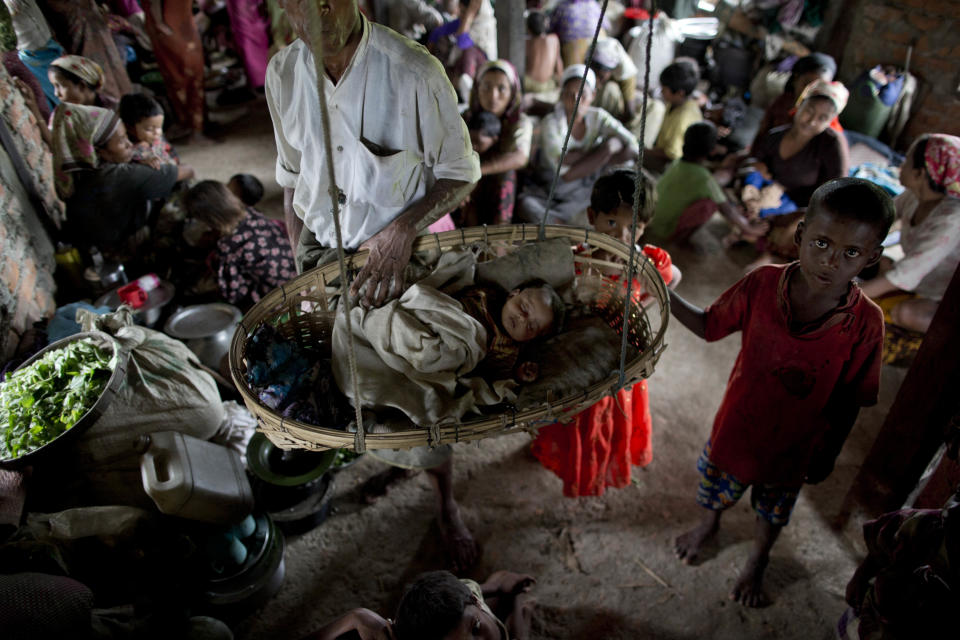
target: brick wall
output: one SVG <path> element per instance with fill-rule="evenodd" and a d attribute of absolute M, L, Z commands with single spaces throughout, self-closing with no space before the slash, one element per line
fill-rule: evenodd
<path fill-rule="evenodd" d="M 826 51 L 838 53 L 839 79 L 849 84 L 862 71 L 878 64 L 904 65 L 909 45 L 914 44 L 910 72 L 918 78 L 920 89 L 913 113 L 897 146 L 903 147 L 919 134 L 929 132 L 960 134 L 960 94 L 956 91 L 960 81 L 960 0 L 849 0 L 836 9 L 836 25 L 827 35 Z"/>

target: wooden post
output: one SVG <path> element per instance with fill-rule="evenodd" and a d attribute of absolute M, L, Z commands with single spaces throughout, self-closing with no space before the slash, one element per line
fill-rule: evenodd
<path fill-rule="evenodd" d="M 954 275 L 916 357 L 903 382 L 892 407 L 846 498 L 845 515 L 855 508 L 869 517 L 902 507 L 942 443 L 948 426 L 960 406 L 960 395 L 957 390 L 960 379 L 960 335 L 956 328 L 960 325 L 960 267 Z"/>
<path fill-rule="evenodd" d="M 524 17 L 524 11 L 525 3 L 518 0 L 502 1 L 495 3 L 495 15 L 497 22 L 497 36 L 498 54 L 500 58 L 510 61 L 516 68 L 521 80 L 524 74 L 525 66 L 525 47 L 526 27 Z"/>

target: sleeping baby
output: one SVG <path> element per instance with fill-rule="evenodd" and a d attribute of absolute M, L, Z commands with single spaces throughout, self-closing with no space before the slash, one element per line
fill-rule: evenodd
<path fill-rule="evenodd" d="M 484 326 L 487 332 L 487 347 L 485 357 L 471 373 L 489 380 L 512 378 L 521 382 L 533 382 L 538 376 L 537 362 L 529 361 L 518 362 L 522 344 L 557 332 L 563 323 L 564 305 L 560 297 L 549 284 L 541 280 L 531 280 L 508 293 L 494 286 L 473 286 L 460 291 L 455 297 L 463 306 L 465 311 Z"/>
<path fill-rule="evenodd" d="M 521 346 L 559 330 L 563 322 L 564 303 L 548 283 L 534 279 L 509 291 L 495 286 L 475 284 L 476 261 L 468 252 L 451 252 L 443 256 L 432 274 L 409 287 L 400 297 L 376 309 L 350 308 L 350 317 L 356 356 L 361 407 L 375 411 L 388 408 L 402 411 L 415 425 L 428 426 L 451 420 L 456 421 L 479 408 L 514 399 L 518 382 L 531 382 L 538 377 L 538 365 L 533 362 L 522 362 Z M 334 373 L 338 387 L 355 403 L 347 352 L 349 337 L 342 307 L 337 315 L 332 338 Z"/>

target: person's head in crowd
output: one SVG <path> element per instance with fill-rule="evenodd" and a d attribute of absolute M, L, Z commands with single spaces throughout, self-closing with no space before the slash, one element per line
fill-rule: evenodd
<path fill-rule="evenodd" d="M 595 182 L 591 193 L 590 204 L 587 210 L 589 221 L 596 231 L 613 237 L 628 245 L 639 242 L 646 226 L 653 217 L 656 204 L 656 191 L 654 181 L 645 171 L 641 171 L 637 226 L 633 229 L 633 210 L 636 185 L 636 174 L 635 170 L 619 169 L 609 174 L 602 176 Z"/>
<path fill-rule="evenodd" d="M 822 80 L 815 80 L 806 87 L 799 97 L 797 111 L 794 116 L 793 125 L 801 137 L 811 139 L 825 131 L 836 116 L 843 111 L 850 93 L 841 82 L 829 82 Z"/>
<path fill-rule="evenodd" d="M 327 1 L 323 5 L 327 10 L 321 14 L 323 22 L 320 36 L 321 42 L 311 42 L 311 12 L 320 5 L 314 0 L 278 0 L 280 6 L 285 12 L 295 34 L 306 44 L 311 47 L 322 47 L 326 55 L 335 55 L 341 52 L 359 27 L 360 12 L 357 0 L 341 0 Z"/>
<path fill-rule="evenodd" d="M 123 123 L 114 111 L 101 107 L 94 107 L 62 102 L 54 111 L 52 127 L 52 139 L 56 189 L 61 198 L 66 199 L 73 195 L 72 172 L 83 169 L 95 169 L 104 163 L 122 163 L 131 162 L 133 147 L 127 136 Z"/>
<path fill-rule="evenodd" d="M 689 125 L 684 134 L 682 159 L 687 162 L 700 163 L 706 160 L 717 144 L 718 131 L 715 125 L 708 119 Z"/>
<path fill-rule="evenodd" d="M 585 72 L 586 78 L 575 120 L 579 121 L 585 116 L 594 99 L 596 88 L 596 76 L 594 72 L 582 64 L 575 64 L 567 67 L 561 77 L 560 103 L 563 107 L 568 121 L 573 114 L 576 103 L 576 98 Z"/>
<path fill-rule="evenodd" d="M 123 95 L 120 102 L 118 112 L 133 143 L 143 142 L 151 145 L 163 138 L 164 113 L 162 107 L 156 100 L 146 94 L 138 93 Z"/>
<path fill-rule="evenodd" d="M 943 134 L 924 134 L 915 140 L 908 150 L 904 163 L 900 169 L 900 181 L 903 186 L 914 193 L 921 201 L 938 199 L 948 196 L 960 199 L 960 137 Z"/>
<path fill-rule="evenodd" d="M 799 250 L 800 271 L 813 289 L 836 290 L 839 294 L 846 291 L 850 281 L 865 268 L 878 262 L 883 250 L 881 243 L 885 238 L 895 218 L 895 209 L 892 198 L 878 185 L 864 179 L 844 177 L 827 181 L 813 193 L 804 217 L 796 231 L 795 242 Z"/>
<path fill-rule="evenodd" d="M 104 72 L 98 63 L 85 57 L 74 55 L 67 55 L 56 59 L 51 63 L 48 72 L 48 78 L 53 87 L 56 97 L 62 102 L 91 106 L 96 105 L 98 101 L 98 92 L 102 89 L 104 82 Z"/>
<path fill-rule="evenodd" d="M 498 143 L 502 128 L 501 120 L 494 113 L 487 111 L 479 111 L 472 115 L 467 125 L 473 147 L 478 154 L 482 154 Z"/>
<path fill-rule="evenodd" d="M 611 78 L 620 61 L 617 50 L 617 42 L 611 38 L 603 38 L 598 40 L 591 61 L 591 68 L 596 74 L 596 78 L 597 86 L 603 87 Z"/>
<path fill-rule="evenodd" d="M 528 13 L 526 24 L 528 31 L 532 36 L 537 37 L 543 35 L 547 32 L 549 24 L 548 18 L 544 12 L 535 10 Z"/>
<path fill-rule="evenodd" d="M 261 182 L 254 176 L 250 174 L 235 174 L 229 180 L 226 186 L 241 202 L 248 206 L 254 206 L 263 198 L 264 192 L 264 188 Z"/>
<path fill-rule="evenodd" d="M 393 627 L 396 640 L 443 640 L 449 637 L 458 637 L 497 640 L 501 638 L 500 625 L 490 611 L 467 586 L 448 571 L 432 571 L 421 574 L 405 588 L 398 606 Z"/>
<path fill-rule="evenodd" d="M 509 61 L 500 59 L 487 62 L 478 70 L 470 98 L 470 111 L 474 112 L 482 110 L 489 111 L 506 122 L 515 122 L 520 116 L 522 95 L 519 77 L 515 68 Z"/>
<path fill-rule="evenodd" d="M 830 56 L 826 54 L 816 52 L 798 59 L 791 70 L 791 74 L 785 87 L 795 95 L 799 96 L 808 85 L 816 80 L 822 80 L 829 82 L 833 80 L 837 69 L 835 60 Z"/>
<path fill-rule="evenodd" d="M 535 279 L 526 282 L 509 292 L 500 313 L 500 323 L 504 330 L 517 342 L 526 342 L 559 332 L 565 316 L 565 306 L 559 295 L 551 285 L 542 280 Z"/>
<path fill-rule="evenodd" d="M 217 238 L 230 234 L 244 218 L 247 214 L 246 208 L 239 198 L 232 193 L 222 182 L 211 180 L 205 180 L 197 183 L 184 194 L 183 205 L 188 219 L 201 223 Z"/>
<path fill-rule="evenodd" d="M 700 72 L 698 63 L 693 58 L 680 57 L 663 69 L 660 75 L 661 89 L 664 101 L 670 106 L 678 106 L 690 98 L 695 90 L 700 79 Z"/>

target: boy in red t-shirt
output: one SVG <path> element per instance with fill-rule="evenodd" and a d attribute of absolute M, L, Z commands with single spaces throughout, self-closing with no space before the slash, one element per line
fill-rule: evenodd
<path fill-rule="evenodd" d="M 734 504 L 752 484 L 751 503 L 757 513 L 754 548 L 729 597 L 751 607 L 762 603 L 761 583 L 771 549 L 781 529 L 787 524 L 803 482 L 818 483 L 828 476 L 861 407 L 877 402 L 883 337 L 883 313 L 852 281 L 862 269 L 880 260 L 881 244 L 895 216 L 891 198 L 876 185 L 861 179 L 841 178 L 829 181 L 816 190 L 795 236 L 800 261 L 785 265 L 758 267 L 730 288 L 713 304 L 702 311 L 671 291 L 671 311 L 687 328 L 710 342 L 742 330 L 742 344 L 709 440 L 697 463 L 701 476 L 696 501 L 708 510 L 698 526 L 677 538 L 674 551 L 686 563 L 693 564 L 703 543 L 717 532 L 722 512 Z"/>

